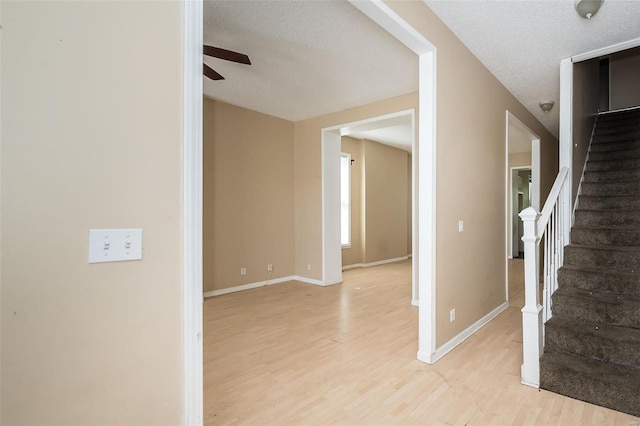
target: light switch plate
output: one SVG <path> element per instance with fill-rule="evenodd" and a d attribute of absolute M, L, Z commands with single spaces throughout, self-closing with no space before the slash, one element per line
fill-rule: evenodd
<path fill-rule="evenodd" d="M 89 263 L 118 262 L 116 261 L 138 260 L 142 260 L 142 229 L 136 228 L 134 229 L 91 229 L 89 232 Z"/>

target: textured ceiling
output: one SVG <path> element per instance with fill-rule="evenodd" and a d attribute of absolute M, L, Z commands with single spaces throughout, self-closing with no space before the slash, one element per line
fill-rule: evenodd
<path fill-rule="evenodd" d="M 425 0 L 426 3 L 475 55 L 527 109 L 533 113 L 554 135 L 558 136 L 559 108 L 559 64 L 561 59 L 640 37 L 640 0 L 605 0 L 599 12 L 590 20 L 583 19 L 574 11 L 573 0 L 518 0 L 504 1 L 470 0 L 463 1 Z M 550 113 L 542 113 L 537 102 L 552 100 L 557 104 Z"/>
<path fill-rule="evenodd" d="M 204 43 L 249 54 L 253 66 L 240 65 L 206 57 L 204 62 L 227 78 L 222 81 L 204 80 L 204 93 L 209 97 L 257 111 L 294 121 L 333 112 L 418 90 L 417 57 L 404 46 L 344 0 L 217 0 L 205 2 Z M 601 10 L 590 20 L 581 19 L 573 9 L 573 0 L 423 0 L 480 60 L 554 135 L 558 134 L 559 108 L 559 61 L 564 58 L 640 37 L 640 0 L 605 0 Z M 551 99 L 557 104 L 550 113 L 543 113 L 537 103 Z"/>
<path fill-rule="evenodd" d="M 251 66 L 232 63 L 205 56 L 204 62 L 227 79 L 218 82 L 204 78 L 204 92 L 206 96 L 257 111 L 293 121 L 304 119 L 365 104 L 418 90 L 418 57 L 367 17 L 344 0 L 302 0 L 292 1 L 274 0 L 240 1 L 205 1 L 204 43 L 247 54 L 253 62 Z"/>

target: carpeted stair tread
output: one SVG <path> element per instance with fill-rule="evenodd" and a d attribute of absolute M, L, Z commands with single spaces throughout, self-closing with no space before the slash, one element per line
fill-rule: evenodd
<path fill-rule="evenodd" d="M 540 388 L 577 399 L 623 412 L 636 416 L 640 416 L 640 370 L 589 360 L 579 356 L 573 356 L 556 352 L 547 352 L 541 358 L 541 367 Z"/>
<path fill-rule="evenodd" d="M 637 225 L 598 225 L 591 224 L 587 225 L 574 225 L 571 231 L 571 243 L 579 245 L 603 245 L 626 246 L 635 246 L 640 245 L 640 227 Z"/>
<path fill-rule="evenodd" d="M 596 151 L 589 154 L 589 161 L 614 160 L 634 158 L 640 158 L 640 147 L 635 147 L 637 148 L 623 149 L 615 151 L 603 152 Z"/>
<path fill-rule="evenodd" d="M 612 170 L 631 169 L 635 168 L 640 167 L 640 158 L 626 158 L 614 160 L 608 159 L 597 160 L 590 157 L 588 162 L 587 162 L 585 170 L 589 171 L 600 170 Z"/>
<path fill-rule="evenodd" d="M 599 210 L 622 209 L 640 209 L 640 193 L 637 194 L 625 195 L 605 194 L 599 195 L 587 195 L 581 194 L 578 200 L 578 209 L 591 210 L 597 209 Z"/>
<path fill-rule="evenodd" d="M 640 167 L 621 170 L 586 170 L 584 176 L 584 182 L 604 182 L 619 181 L 640 180 Z"/>
<path fill-rule="evenodd" d="M 590 225 L 605 225 L 620 226 L 640 225 L 640 209 L 617 209 L 613 210 L 589 209 L 575 209 L 575 225 L 581 226 Z"/>
<path fill-rule="evenodd" d="M 634 296 L 640 298 L 640 272 L 630 272 L 607 268 L 598 268 L 590 266 L 574 265 L 564 264 L 558 271 L 558 282 L 560 288 L 571 287 L 582 290 L 589 291 L 608 292 L 626 296 Z"/>
<path fill-rule="evenodd" d="M 594 323 L 586 321 L 578 321 L 574 319 L 559 316 L 555 316 L 546 323 L 545 336 L 545 348 L 550 352 L 561 352 L 569 354 L 576 354 L 589 359 L 640 369 L 640 329 L 625 327 L 611 326 L 606 324 Z"/>
<path fill-rule="evenodd" d="M 637 148 L 640 144 L 640 139 L 634 139 L 627 139 L 616 141 L 611 141 L 598 143 L 591 145 L 591 152 L 609 152 L 616 151 L 633 149 Z"/>
<path fill-rule="evenodd" d="M 620 295 L 614 293 L 583 290 L 571 287 L 564 286 L 557 289 L 552 296 L 553 303 L 552 308 L 553 315 L 563 316 L 577 320 L 624 327 L 640 328 L 640 296 Z"/>
<path fill-rule="evenodd" d="M 602 182 L 582 182 L 581 189 L 582 187 L 582 194 L 598 196 L 603 195 L 635 195 L 640 193 L 640 180 L 624 180 L 626 181 Z"/>
<path fill-rule="evenodd" d="M 640 271 L 640 247 L 634 246 L 619 246 L 568 244 L 565 248 L 564 253 L 564 264 L 570 264 L 611 268 L 633 272 Z"/>

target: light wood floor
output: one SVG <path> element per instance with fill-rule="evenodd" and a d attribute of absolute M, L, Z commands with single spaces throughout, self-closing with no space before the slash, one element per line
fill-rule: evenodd
<path fill-rule="evenodd" d="M 291 282 L 208 299 L 204 306 L 204 359 L 205 424 L 290 425 L 304 424 L 325 425 L 341 424 L 362 425 L 418 424 L 425 425 L 638 425 L 638 418 L 520 385 L 522 287 L 515 278 L 523 263 L 511 261 L 510 295 L 515 304 L 433 366 L 416 360 L 417 344 L 417 308 L 411 306 L 410 261 L 344 272 L 344 284 L 326 287 Z"/>

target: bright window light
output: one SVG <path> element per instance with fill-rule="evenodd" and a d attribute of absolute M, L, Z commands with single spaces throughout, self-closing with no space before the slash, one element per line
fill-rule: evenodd
<path fill-rule="evenodd" d="M 349 247 L 351 243 L 351 224 L 350 220 L 351 214 L 351 155 L 347 153 L 341 153 L 341 165 L 340 167 L 341 175 L 340 183 L 341 187 L 341 243 L 342 247 Z"/>

